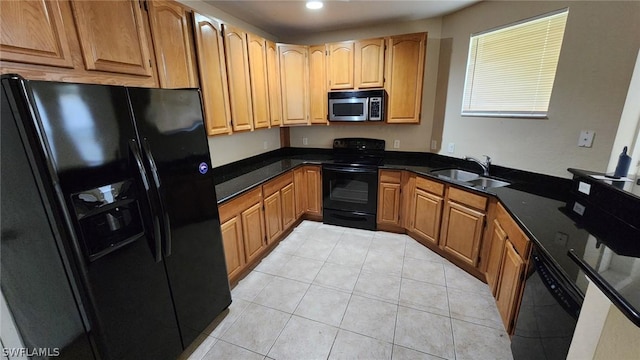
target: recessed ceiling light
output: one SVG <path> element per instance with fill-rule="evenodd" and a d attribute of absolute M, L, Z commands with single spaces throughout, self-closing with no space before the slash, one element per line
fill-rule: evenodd
<path fill-rule="evenodd" d="M 320 9 L 323 7 L 323 2 L 321 1 L 307 1 L 306 6 L 309 9 L 315 10 Z"/>

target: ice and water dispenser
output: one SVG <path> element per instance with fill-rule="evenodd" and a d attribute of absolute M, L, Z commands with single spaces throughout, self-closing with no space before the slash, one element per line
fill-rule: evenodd
<path fill-rule="evenodd" d="M 72 194 L 72 202 L 79 227 L 81 240 L 90 261 L 94 260 L 141 237 L 144 233 L 144 229 L 133 180 L 127 180 L 102 186 Z"/>

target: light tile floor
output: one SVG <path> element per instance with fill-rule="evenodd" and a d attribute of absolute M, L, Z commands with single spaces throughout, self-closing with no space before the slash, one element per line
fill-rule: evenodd
<path fill-rule="evenodd" d="M 266 257 L 232 291 L 233 302 L 223 320 L 216 326 L 201 335 L 200 344 L 190 355 L 189 359 L 438 359 L 511 359 L 510 343 L 491 294 L 486 285 L 405 235 L 345 228 L 308 221 L 304 221 Z"/>

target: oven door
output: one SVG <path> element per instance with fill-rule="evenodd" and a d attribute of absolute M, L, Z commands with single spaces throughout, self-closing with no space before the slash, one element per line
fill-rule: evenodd
<path fill-rule="evenodd" d="M 329 121 L 366 121 L 368 118 L 368 98 L 339 98 L 337 99 L 329 99 L 328 103 L 329 105 Z"/>
<path fill-rule="evenodd" d="M 328 209 L 375 214 L 377 207 L 377 168 L 368 168 L 345 166 L 337 166 L 325 165 L 323 168 L 323 208 Z"/>

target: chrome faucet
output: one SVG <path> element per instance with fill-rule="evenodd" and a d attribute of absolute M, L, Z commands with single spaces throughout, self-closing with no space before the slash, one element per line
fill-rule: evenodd
<path fill-rule="evenodd" d="M 483 155 L 486 159 L 485 163 L 473 157 L 467 156 L 464 157 L 465 160 L 472 161 L 476 163 L 482 167 L 484 176 L 489 176 L 490 167 L 491 163 L 491 158 L 487 155 Z"/>

